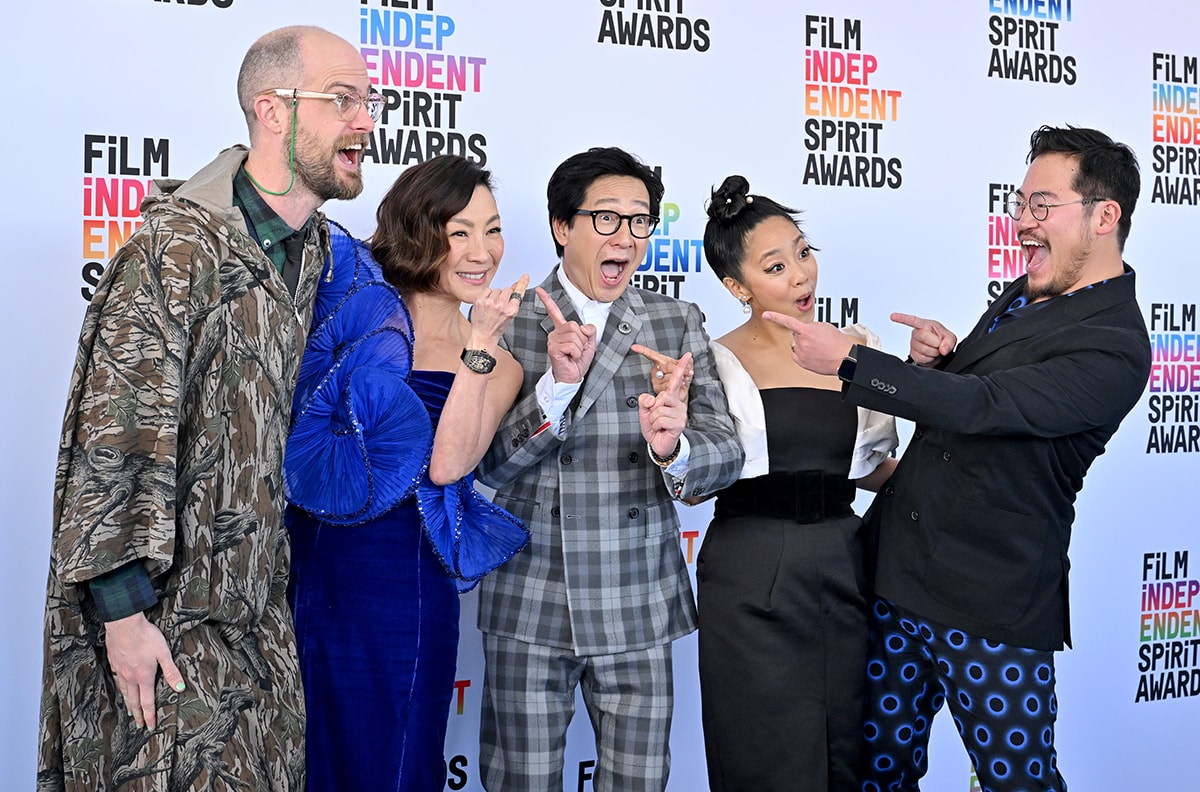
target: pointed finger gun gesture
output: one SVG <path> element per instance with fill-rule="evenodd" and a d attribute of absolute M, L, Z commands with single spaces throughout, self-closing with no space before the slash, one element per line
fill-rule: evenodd
<path fill-rule="evenodd" d="M 652 363 L 650 382 L 654 394 L 662 393 L 668 389 L 673 375 L 681 360 L 676 359 L 640 344 L 633 344 L 630 350 L 644 357 Z M 680 388 L 679 397 L 686 402 L 689 388 L 694 376 L 694 367 L 691 360 L 691 354 L 687 353 L 688 362 L 680 380 Z"/>
<path fill-rule="evenodd" d="M 581 325 L 577 322 L 567 320 L 558 306 L 545 290 L 538 286 L 536 293 L 544 306 L 554 326 L 553 330 L 547 335 L 547 349 L 554 381 L 562 383 L 573 383 L 582 381 L 594 358 L 596 347 L 596 328 L 592 324 Z"/>

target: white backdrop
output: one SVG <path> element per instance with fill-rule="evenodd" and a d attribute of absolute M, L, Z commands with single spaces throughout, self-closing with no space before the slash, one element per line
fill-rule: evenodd
<path fill-rule="evenodd" d="M 495 173 L 508 248 L 498 280 L 542 279 L 555 262 L 545 214 L 545 183 L 557 162 L 591 145 L 621 145 L 660 169 L 667 189 L 664 223 L 637 283 L 701 303 L 714 338 L 741 322 L 742 314 L 699 258 L 705 196 L 726 174 L 743 173 L 755 191 L 804 209 L 805 229 L 817 246 L 829 319 L 867 322 L 893 352 L 906 352 L 908 331 L 887 321 L 894 309 L 937 318 L 964 335 L 1002 282 L 1020 273 L 1000 207 L 1004 191 L 1022 180 L 1029 132 L 1042 123 L 1094 126 L 1133 146 L 1143 166 L 1143 192 L 1125 255 L 1139 273 L 1140 301 L 1159 348 L 1149 390 L 1088 476 L 1076 523 L 1072 606 L 1076 649 L 1059 655 L 1060 765 L 1074 790 L 1191 789 L 1200 669 L 1200 618 L 1189 560 L 1200 426 L 1195 303 L 1200 289 L 1191 234 L 1197 221 L 1198 7 L 1190 0 L 964 0 L 954 3 L 899 3 L 880 0 L 597 0 L 494 2 L 468 0 L 96 0 L 82 5 L 19 1 L 6 8 L 0 65 L 9 78 L 1 136 L 9 161 L 3 231 L 7 249 L 0 323 L 8 367 L 0 397 L 6 543 L 0 558 L 0 777 L 5 788 L 31 788 L 35 762 L 43 605 L 55 447 L 84 299 L 148 177 L 187 177 L 221 148 L 247 138 L 234 93 L 239 58 L 258 35 L 284 23 L 318 23 L 359 44 L 392 104 L 365 170 L 366 190 L 356 202 L 327 204 L 326 212 L 359 235 L 370 234 L 375 205 L 402 167 L 442 150 L 482 158 Z M 476 738 L 482 663 L 473 596 L 465 598 L 457 700 L 450 713 L 448 789 L 480 790 Z M 672 792 L 705 789 L 694 636 L 677 643 Z M 968 792 L 974 785 L 969 764 L 946 715 L 937 722 L 926 789 Z M 590 790 L 591 728 L 581 715 L 570 730 L 564 790 Z M 706 505 L 685 511 L 681 546 L 692 563 L 711 510 Z"/>

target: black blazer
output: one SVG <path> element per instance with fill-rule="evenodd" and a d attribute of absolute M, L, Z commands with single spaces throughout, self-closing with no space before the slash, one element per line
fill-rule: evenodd
<path fill-rule="evenodd" d="M 1151 355 L 1145 323 L 1136 301 L 1134 272 L 1126 266 L 1126 275 L 1048 302 L 987 332 L 993 321 L 1024 288 L 1025 276 L 1017 280 L 997 299 L 940 370 L 917 366 L 860 346 L 856 372 L 846 392 L 853 403 L 915 421 L 918 426 L 894 474 L 877 496 L 866 519 L 878 536 L 876 593 L 936 622 L 1005 644 L 1054 651 L 1070 643 L 1068 603 L 1068 550 L 1076 497 L 1089 466 L 1141 396 L 1149 375 Z"/>

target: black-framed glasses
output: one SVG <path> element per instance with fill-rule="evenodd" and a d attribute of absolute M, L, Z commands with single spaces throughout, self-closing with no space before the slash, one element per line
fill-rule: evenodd
<path fill-rule="evenodd" d="M 356 116 L 360 107 L 365 107 L 372 121 L 378 121 L 384 108 L 384 98 L 376 93 L 370 93 L 364 98 L 353 92 L 337 93 L 329 93 L 309 91 L 298 89 L 279 89 L 269 89 L 265 92 L 286 98 L 308 98 L 329 100 L 333 102 L 337 110 L 337 115 L 340 120 L 348 121 Z"/>
<path fill-rule="evenodd" d="M 1075 204 L 1091 204 L 1111 199 L 1103 197 L 1086 197 L 1078 200 L 1056 203 L 1051 203 L 1046 200 L 1046 196 L 1040 192 L 1033 192 L 1026 201 L 1016 192 L 1010 192 L 1005 201 L 1005 212 L 1015 220 L 1020 220 L 1025 208 L 1028 207 L 1034 219 L 1040 222 L 1046 220 L 1050 209 L 1056 207 Z"/>
<path fill-rule="evenodd" d="M 600 235 L 607 236 L 615 234 L 619 229 L 622 221 L 626 222 L 631 235 L 637 238 L 647 238 L 652 235 L 660 220 L 657 216 L 646 214 L 623 215 L 609 210 L 577 210 L 576 215 L 591 217 L 593 228 Z"/>

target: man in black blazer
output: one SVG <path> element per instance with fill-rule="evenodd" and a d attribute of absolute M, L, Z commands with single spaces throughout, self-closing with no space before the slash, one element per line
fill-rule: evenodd
<path fill-rule="evenodd" d="M 809 370 L 842 376 L 847 400 L 917 422 L 911 442 L 867 517 L 879 535 L 866 727 L 869 760 L 863 790 L 915 790 L 927 767 L 928 727 L 943 703 L 948 703 L 983 790 L 1064 790 L 1052 738 L 1056 712 L 1053 652 L 1070 643 L 1068 608 L 1068 548 L 1076 498 L 1088 468 L 1141 396 L 1152 359 L 1146 329 L 1135 295 L 1135 274 L 1121 259 L 1141 181 L 1133 151 L 1093 129 L 1043 127 L 1032 134 L 1027 175 L 1006 203 L 1025 253 L 1026 272 L 995 301 L 962 343 L 939 322 L 897 313 L 891 318 L 913 328 L 909 362 L 849 342 L 830 325 L 804 325 L 779 317 L 793 332 L 795 360 Z"/>

